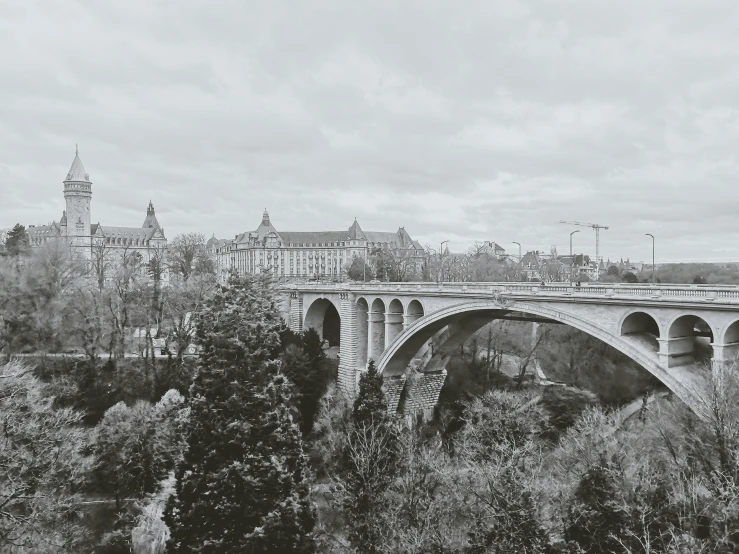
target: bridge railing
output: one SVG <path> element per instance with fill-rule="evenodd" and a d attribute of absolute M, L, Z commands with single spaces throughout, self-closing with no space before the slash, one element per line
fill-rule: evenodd
<path fill-rule="evenodd" d="M 532 282 L 447 282 L 443 283 L 427 282 L 405 282 L 401 283 L 387 282 L 367 283 L 354 282 L 350 283 L 314 283 L 281 285 L 284 290 L 346 290 L 384 293 L 403 292 L 462 294 L 514 294 L 588 296 L 659 298 L 663 297 L 671 299 L 739 299 L 739 288 L 735 285 L 658 284 L 594 283 L 584 283 L 578 286 L 568 283 L 548 283 L 544 284 Z"/>

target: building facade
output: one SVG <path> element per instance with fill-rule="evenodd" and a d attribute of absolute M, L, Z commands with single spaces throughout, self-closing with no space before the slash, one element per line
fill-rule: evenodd
<path fill-rule="evenodd" d="M 225 281 L 230 270 L 235 269 L 239 274 L 271 273 L 279 279 L 292 280 L 317 279 L 339 281 L 345 279 L 346 267 L 356 258 L 370 260 L 372 253 L 378 249 L 389 248 L 413 258 L 423 259 L 424 248 L 401 227 L 395 232 L 377 232 L 363 231 L 356 219 L 347 231 L 305 232 L 278 232 L 271 223 L 269 215 L 265 208 L 261 222 L 255 231 L 242 233 L 229 240 L 210 238 L 206 248 L 214 260 L 221 282 Z"/>
<path fill-rule="evenodd" d="M 166 248 L 167 240 L 158 222 L 152 202 L 149 203 L 143 225 L 139 227 L 106 226 L 91 221 L 92 182 L 80 159 L 78 151 L 76 151 L 72 165 L 63 183 L 66 207 L 59 221 L 55 221 L 47 225 L 29 225 L 27 232 L 31 246 L 36 248 L 51 239 L 67 238 L 79 253 L 89 260 L 96 252 L 103 251 L 112 255 L 135 252 L 141 254 L 144 261 L 148 262 L 154 254 Z"/>

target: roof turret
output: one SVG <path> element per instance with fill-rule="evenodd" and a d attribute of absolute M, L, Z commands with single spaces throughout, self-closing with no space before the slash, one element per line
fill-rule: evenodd
<path fill-rule="evenodd" d="M 66 211 L 67 210 L 63 211 L 63 214 L 60 220 L 60 226 L 67 226 L 67 220 Z"/>

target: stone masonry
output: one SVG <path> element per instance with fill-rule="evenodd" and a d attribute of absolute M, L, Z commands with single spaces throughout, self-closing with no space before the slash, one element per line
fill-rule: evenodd
<path fill-rule="evenodd" d="M 406 411 L 433 407 L 443 386 L 447 362 L 456 347 L 488 321 L 504 317 L 544 323 L 555 322 L 567 324 L 600 339 L 633 359 L 656 377 L 697 412 L 701 408 L 697 396 L 705 381 L 706 372 L 733 361 L 739 354 L 739 288 L 729 286 L 593 284 L 574 287 L 567 284 L 491 283 L 438 284 L 434 283 L 350 283 L 285 285 L 282 290 L 290 296 L 288 319 L 293 330 L 302 331 L 310 306 L 332 303 L 340 314 L 340 345 L 339 386 L 349 394 L 355 394 L 359 373 L 365 370 L 369 358 L 374 358 L 378 369 L 388 379 L 393 378 L 399 382 L 386 384 L 389 403 Z M 711 347 L 712 359 L 706 369 L 694 355 L 700 340 Z M 408 377 L 411 364 L 420 375 Z M 402 380 L 404 393 L 395 397 Z M 433 356 L 427 352 L 434 337 Z"/>

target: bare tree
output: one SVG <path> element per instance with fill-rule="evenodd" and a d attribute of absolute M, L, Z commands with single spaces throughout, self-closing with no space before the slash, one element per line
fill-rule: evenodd
<path fill-rule="evenodd" d="M 90 270 L 97 284 L 99 290 L 102 290 L 109 275 L 114 265 L 114 255 L 110 246 L 105 240 L 95 239 L 91 247 Z"/>
<path fill-rule="evenodd" d="M 185 282 L 195 273 L 216 273 L 211 259 L 207 256 L 205 235 L 198 233 L 183 233 L 175 237 L 170 243 L 168 249 L 168 254 L 169 268 L 174 272 L 181 276 Z"/>
<path fill-rule="evenodd" d="M 119 261 L 111 275 L 108 289 L 107 302 L 111 325 L 110 353 L 112 358 L 119 359 L 124 358 L 126 345 L 126 336 L 129 326 L 134 301 L 137 297 L 135 290 L 142 271 L 143 260 L 141 254 L 137 251 L 124 248 Z"/>

